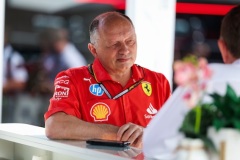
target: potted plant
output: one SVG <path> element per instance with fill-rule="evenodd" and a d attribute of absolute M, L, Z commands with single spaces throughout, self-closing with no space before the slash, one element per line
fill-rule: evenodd
<path fill-rule="evenodd" d="M 190 160 L 200 159 L 203 160 L 208 160 L 209 158 L 206 152 L 205 147 L 213 148 L 213 144 L 207 136 L 207 129 L 212 123 L 213 118 L 215 109 L 214 111 L 210 104 L 203 104 L 202 98 L 205 94 L 205 90 L 207 85 L 207 80 L 211 79 L 211 71 L 208 66 L 206 59 L 202 58 L 199 59 L 195 56 L 191 55 L 186 57 L 181 61 L 175 61 L 174 66 L 174 80 L 177 85 L 185 87 L 186 91 L 183 96 L 183 100 L 187 103 L 185 104 L 191 109 L 186 115 L 181 127 L 180 130 L 186 137 L 180 142 L 179 147 L 177 153 L 177 158 L 181 160 L 188 158 Z"/>
<path fill-rule="evenodd" d="M 240 159 L 240 153 L 238 150 L 240 147 L 240 99 L 237 95 L 233 88 L 227 83 L 226 91 L 225 95 L 221 95 L 217 93 L 207 94 L 206 93 L 207 80 L 211 78 L 212 72 L 208 67 L 206 59 L 198 59 L 194 56 L 189 56 L 181 61 L 174 62 L 174 67 L 175 74 L 174 78 L 175 82 L 179 85 L 188 88 L 188 92 L 183 95 L 183 99 L 191 110 L 186 114 L 180 130 L 186 137 L 181 145 L 185 145 L 183 148 L 185 148 L 187 142 L 191 141 L 198 140 L 202 141 L 204 147 L 213 151 L 211 155 L 215 155 L 210 159 L 226 160 L 231 159 Z M 210 96 L 213 101 L 206 103 L 203 100 L 205 96 Z"/>
<path fill-rule="evenodd" d="M 209 127 L 208 132 L 208 137 L 213 141 L 214 145 L 219 152 L 218 156 L 221 160 L 230 159 L 240 159 L 240 155 L 239 151 L 240 145 L 240 96 L 237 96 L 237 95 L 233 88 L 228 84 L 227 83 L 226 91 L 225 95 L 221 95 L 217 93 L 209 94 L 212 98 L 212 104 L 216 109 L 214 116 L 212 120 L 212 127 Z"/>

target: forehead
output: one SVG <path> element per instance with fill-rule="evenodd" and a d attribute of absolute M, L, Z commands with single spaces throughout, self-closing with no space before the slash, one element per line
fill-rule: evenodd
<path fill-rule="evenodd" d="M 130 20 L 125 17 L 122 15 L 115 13 L 108 13 L 110 14 L 106 13 L 108 14 L 104 14 L 98 18 L 100 19 L 99 21 L 99 25 L 102 26 L 108 26 L 110 25 L 111 27 L 112 23 L 120 22 L 118 23 L 122 23 L 126 22 L 124 23 L 129 23 L 131 24 Z"/>
<path fill-rule="evenodd" d="M 133 26 L 129 20 L 128 20 L 124 17 L 117 15 L 111 15 L 109 16 L 104 18 L 100 21 L 98 30 L 100 35 L 102 36 L 106 35 L 110 38 L 112 36 L 124 36 L 122 35 L 128 36 L 135 35 L 135 30 Z"/>

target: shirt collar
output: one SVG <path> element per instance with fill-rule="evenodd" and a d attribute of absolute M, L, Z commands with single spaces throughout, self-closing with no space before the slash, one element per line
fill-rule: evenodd
<path fill-rule="evenodd" d="M 93 72 L 94 75 L 97 81 L 100 82 L 108 80 L 112 80 L 110 76 L 102 65 L 100 61 L 98 60 L 100 59 L 95 59 L 92 66 Z"/>
<path fill-rule="evenodd" d="M 240 59 L 238 59 L 236 60 L 231 64 L 237 65 L 240 65 Z"/>
<path fill-rule="evenodd" d="M 100 82 L 108 80 L 111 80 L 112 82 L 112 79 L 99 60 L 100 59 L 95 59 L 93 63 L 93 67 L 92 65 L 93 70 L 93 74 L 94 74 L 97 81 Z M 132 67 L 132 77 L 133 81 L 137 81 L 143 78 L 144 77 L 143 68 L 135 64 Z"/>

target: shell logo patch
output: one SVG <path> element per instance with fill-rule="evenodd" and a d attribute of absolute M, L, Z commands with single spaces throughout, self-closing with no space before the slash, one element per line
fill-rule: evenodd
<path fill-rule="evenodd" d="M 151 83 L 145 81 L 143 82 L 142 83 L 142 88 L 144 92 L 147 96 L 151 96 L 152 92 L 152 90 Z"/>
<path fill-rule="evenodd" d="M 111 113 L 110 108 L 105 103 L 99 102 L 101 103 L 97 103 L 93 105 L 90 111 L 91 116 L 94 118 L 94 121 L 107 121 L 108 119 L 108 117 Z"/>

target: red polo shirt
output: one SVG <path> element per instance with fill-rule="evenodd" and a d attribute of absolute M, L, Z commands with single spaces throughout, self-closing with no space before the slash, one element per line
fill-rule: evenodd
<path fill-rule="evenodd" d="M 132 76 L 125 87 L 122 87 L 120 83 L 113 81 L 109 75 L 98 60 L 95 60 L 92 66 L 92 72 L 89 71 L 89 67 L 86 66 L 78 68 L 69 69 L 58 74 L 55 80 L 55 89 L 53 97 L 50 100 L 50 105 L 48 110 L 44 116 L 46 121 L 48 117 L 57 112 L 64 112 L 67 114 L 75 116 L 78 118 L 88 122 L 110 124 L 120 126 L 129 122 L 131 122 L 146 127 L 149 122 L 154 116 L 171 94 L 170 87 L 168 81 L 163 74 L 154 72 L 134 64 L 132 67 Z M 114 99 L 112 98 L 122 92 L 118 98 Z M 99 85 L 103 85 L 103 88 Z"/>

